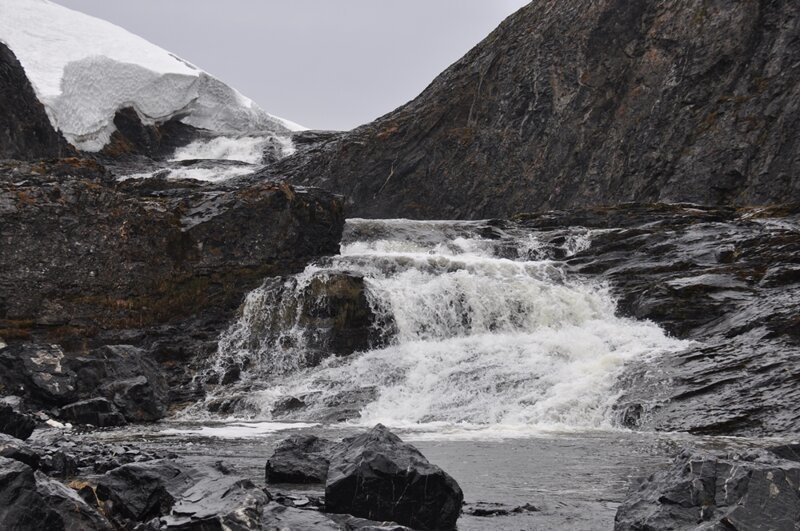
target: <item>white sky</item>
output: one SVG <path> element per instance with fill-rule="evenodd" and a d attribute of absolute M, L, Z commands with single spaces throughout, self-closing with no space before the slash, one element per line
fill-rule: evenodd
<path fill-rule="evenodd" d="M 441 72 L 486 36 L 506 17 L 529 2 L 525 0 L 72 0 L 55 0 L 60 4 L 113 22 L 198 65 L 256 101 L 267 111 L 311 128 L 330 129 L 348 129 L 369 121 L 392 110 L 416 96 Z"/>

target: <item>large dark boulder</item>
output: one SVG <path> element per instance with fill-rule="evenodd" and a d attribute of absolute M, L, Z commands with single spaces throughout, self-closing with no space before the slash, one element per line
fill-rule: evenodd
<path fill-rule="evenodd" d="M 125 528 L 135 528 L 137 523 L 150 523 L 160 529 L 183 530 L 212 529 L 260 529 L 261 509 L 269 502 L 269 496 L 249 480 L 232 474 L 222 466 L 192 466 L 167 460 L 125 465 L 109 472 L 97 480 L 96 493 L 107 515 L 119 526 Z"/>
<path fill-rule="evenodd" d="M 71 531 L 80 529 L 93 530 L 111 530 L 111 526 L 95 509 L 91 507 L 73 490 L 37 472 L 24 463 L 0 457 L 0 529 L 16 530 L 43 529 L 58 531 Z"/>
<path fill-rule="evenodd" d="M 325 483 L 331 457 L 338 447 L 337 443 L 311 435 L 294 435 L 280 442 L 273 454 L 266 463 L 265 474 L 267 483 Z"/>
<path fill-rule="evenodd" d="M 96 491 L 97 497 L 104 505 L 106 514 L 118 523 L 147 521 L 169 513 L 176 500 L 176 495 L 191 486 L 194 482 L 190 474 L 183 469 L 168 461 L 157 461 L 139 464 L 135 463 L 121 466 L 105 474 L 97 480 Z"/>
<path fill-rule="evenodd" d="M 333 513 L 344 513 L 373 520 L 393 521 L 417 529 L 454 529 L 461 510 L 464 495 L 455 480 L 438 467 L 432 464 L 413 446 L 404 442 L 381 424 L 365 433 L 344 440 L 339 450 L 331 458 L 326 487 L 326 510 Z"/>
<path fill-rule="evenodd" d="M 99 348 L 91 352 L 89 356 L 72 357 L 68 362 L 76 374 L 78 391 L 85 395 L 98 394 L 110 400 L 128 422 L 142 422 L 159 420 L 166 415 L 168 400 L 168 386 L 166 380 L 156 363 L 149 358 L 146 351 L 129 345 L 113 345 Z"/>
<path fill-rule="evenodd" d="M 0 433 L 4 433 L 23 440 L 28 438 L 35 429 L 37 422 L 33 417 L 19 411 L 10 404 L 6 403 L 0 402 Z"/>
<path fill-rule="evenodd" d="M 64 351 L 56 345 L 44 344 L 15 344 L 0 350 L 0 384 L 7 393 L 15 393 L 34 400 L 49 404 L 64 405 L 78 398 L 76 375 L 67 365 Z"/>
<path fill-rule="evenodd" d="M 275 175 L 290 175 L 295 183 L 322 186 L 348 197 L 348 214 L 353 217 L 469 218 L 508 217 L 516 212 L 629 202 L 682 201 L 705 204 L 769 204 L 800 199 L 800 107 L 800 26 L 800 3 L 787 1 L 709 3 L 701 0 L 632 2 L 625 0 L 551 0 L 531 2 L 505 21 L 481 43 L 443 73 L 418 98 L 371 123 L 341 135 L 304 136 L 298 154 L 279 163 Z"/>
<path fill-rule="evenodd" d="M 786 461 L 766 451 L 755 451 L 739 455 L 735 454 L 719 455 L 703 452 L 683 451 L 668 469 L 657 473 L 635 486 L 618 510 L 614 528 L 619 531 L 721 529 L 736 531 L 754 531 L 759 530 L 794 531 L 800 521 L 800 494 L 797 487 L 800 482 L 800 465 L 795 461 Z"/>
<path fill-rule="evenodd" d="M 44 106 L 37 98 L 33 88 L 23 68 L 11 50 L 0 41 L 0 159 L 16 159 L 27 160 L 64 157 L 74 155 L 75 151 L 53 127 L 48 119 Z"/>
<path fill-rule="evenodd" d="M 29 446 L 19 439 L 6 435 L 0 433 L 0 457 L 16 460 L 26 464 L 34 469 L 39 468 L 41 456 Z"/>

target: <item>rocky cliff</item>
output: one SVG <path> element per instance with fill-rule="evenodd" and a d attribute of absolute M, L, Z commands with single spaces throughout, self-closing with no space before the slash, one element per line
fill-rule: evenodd
<path fill-rule="evenodd" d="M 145 356 L 159 361 L 170 382 L 173 400 L 185 395 L 192 372 L 189 361 L 202 358 L 216 348 L 217 337 L 227 324 L 246 293 L 259 285 L 266 276 L 296 273 L 317 257 L 337 253 L 344 220 L 340 199 L 322 190 L 294 188 L 284 183 L 240 180 L 212 185 L 191 181 L 171 181 L 160 179 L 117 181 L 96 163 L 78 158 L 46 163 L 6 162 L 0 166 L 0 301 L 0 353 L 6 344 L 59 344 L 68 355 L 83 355 L 105 344 L 126 344 L 141 347 Z M 5 354 L 20 352 L 20 361 L 30 357 L 24 349 L 9 350 Z"/>
<path fill-rule="evenodd" d="M 44 106 L 40 103 L 21 65 L 8 47 L 0 41 L 0 159 L 31 159 L 50 158 L 74 154 L 74 152 L 61 135 L 53 129 L 46 114 Z"/>
<path fill-rule="evenodd" d="M 281 171 L 300 183 L 318 185 L 349 196 L 349 215 L 367 217 L 460 218 L 504 217 L 517 212 L 640 201 L 689 202 L 708 204 L 764 204 L 800 199 L 800 138 L 796 133 L 800 124 L 800 3 L 776 0 L 724 2 L 702 0 L 631 2 L 623 0 L 541 0 L 524 7 L 436 80 L 415 100 L 374 122 L 345 134 L 326 137 L 283 163 Z"/>

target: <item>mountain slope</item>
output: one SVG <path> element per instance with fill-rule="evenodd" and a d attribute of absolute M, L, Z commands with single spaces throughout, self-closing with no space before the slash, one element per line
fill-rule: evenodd
<path fill-rule="evenodd" d="M 32 159 L 58 157 L 73 154 L 73 150 L 68 145 L 61 135 L 54 130 L 49 122 L 43 106 L 38 100 L 21 66 L 12 52 L 0 41 L 0 159 Z"/>
<path fill-rule="evenodd" d="M 299 183 L 319 185 L 348 196 L 350 215 L 369 217 L 469 218 L 505 216 L 524 211 L 637 201 L 684 201 L 712 204 L 758 204 L 800 199 L 800 26 L 800 3 L 776 0 L 725 2 L 704 0 L 632 2 L 621 0 L 542 0 L 531 3 L 507 19 L 496 31 L 440 76 L 415 100 L 378 120 L 283 161 L 282 171 Z"/>
<path fill-rule="evenodd" d="M 287 136 L 297 125 L 270 115 L 236 90 L 184 60 L 113 24 L 63 7 L 47 0 L 0 0 L 0 37 L 17 56 L 33 86 L 39 99 L 45 106 L 52 124 L 61 131 L 69 142 L 83 151 L 99 151 L 108 143 L 115 130 L 114 119 L 117 111 L 133 108 L 144 125 L 150 125 L 176 119 L 188 125 L 225 134 L 266 133 Z"/>

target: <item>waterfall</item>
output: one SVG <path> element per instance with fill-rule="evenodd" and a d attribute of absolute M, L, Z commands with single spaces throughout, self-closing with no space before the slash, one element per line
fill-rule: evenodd
<path fill-rule="evenodd" d="M 610 409 L 617 396 L 615 383 L 625 364 L 686 346 L 683 342 L 668 337 L 654 324 L 615 316 L 616 304 L 606 285 L 571 274 L 565 260 L 591 246 L 591 232 L 580 227 L 538 232 L 526 230 L 510 222 L 461 222 L 351 219 L 347 224 L 340 255 L 313 265 L 295 277 L 269 280 L 248 296 L 239 318 L 222 337 L 213 370 L 219 374 L 236 366 L 239 384 L 220 386 L 206 404 L 247 418 L 322 421 L 348 420 L 366 424 L 381 422 L 392 426 L 449 425 L 528 429 L 579 429 L 611 427 Z M 370 332 L 358 352 L 332 356 L 329 335 L 344 314 L 352 316 L 355 294 L 362 294 L 361 304 L 371 317 Z M 343 277 L 349 297 L 347 311 L 336 313 L 342 301 L 331 303 L 330 282 Z"/>

